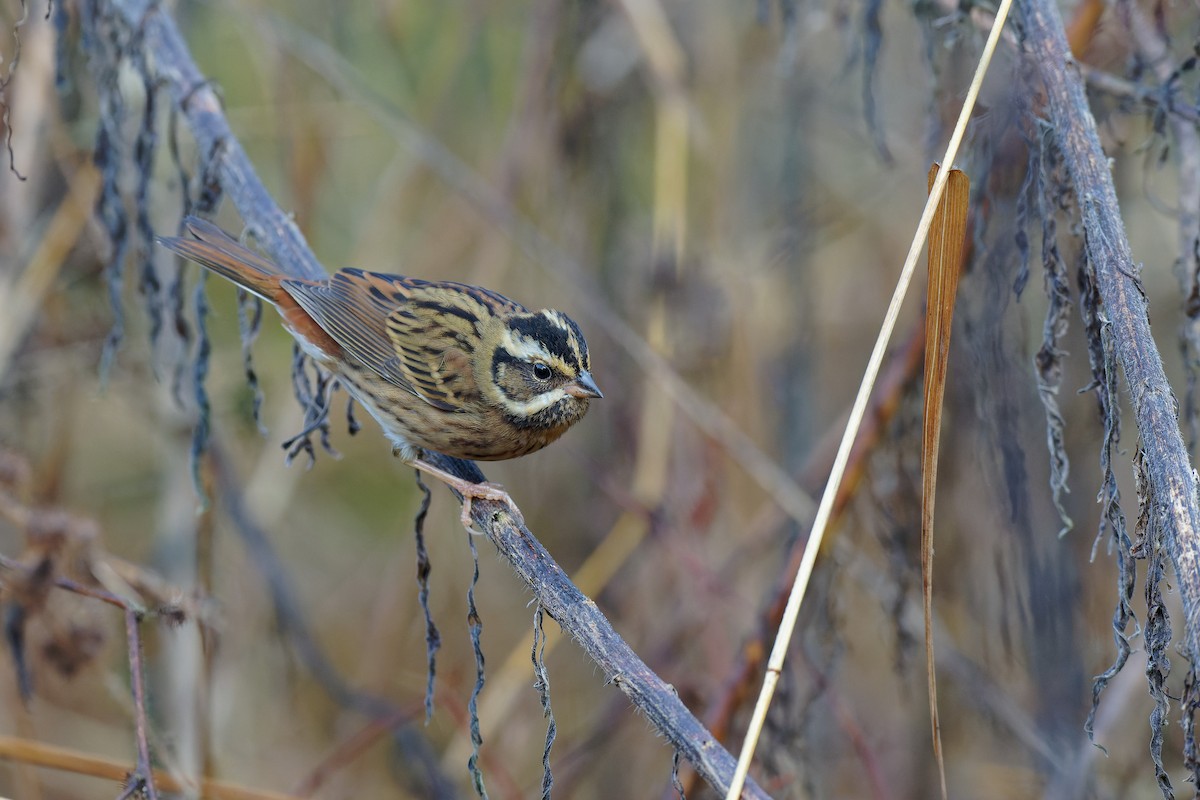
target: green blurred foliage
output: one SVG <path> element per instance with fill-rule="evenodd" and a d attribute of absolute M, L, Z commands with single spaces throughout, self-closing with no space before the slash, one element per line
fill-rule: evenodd
<path fill-rule="evenodd" d="M 656 346 L 676 371 L 776 461 L 797 472 L 841 426 L 924 198 L 925 173 L 956 106 L 982 35 L 964 20 L 898 5 L 883 9 L 884 46 L 872 91 L 895 164 L 881 165 L 863 116 L 861 7 L 772 5 L 761 22 L 752 3 L 668 2 L 663 7 L 685 60 L 680 86 L 689 124 L 683 141 L 658 139 L 670 95 L 620 4 L 248 1 L 180 4 L 175 10 L 200 68 L 220 86 L 231 125 L 279 204 L 294 215 L 322 263 L 485 284 L 530 306 L 563 308 L 584 326 L 604 398 L 561 443 L 520 461 L 487 466 L 558 561 L 572 573 L 617 532 L 641 528 L 646 536 L 594 597 L 635 649 L 700 714 L 719 698 L 774 586 L 796 531 L 726 447 L 661 395 L 661 376 L 646 372 L 596 321 L 611 313 Z M 1067 501 L 1077 529 L 1062 541 L 1047 489 L 1044 423 L 1031 368 L 1044 310 L 1036 255 L 1030 288 L 1015 301 L 1012 198 L 1025 170 L 1024 152 L 987 148 L 1012 139 L 1013 95 L 1026 91 L 1002 56 L 962 164 L 990 198 L 986 251 L 964 277 L 943 447 L 935 602 L 947 635 L 941 705 L 953 796 L 1157 797 L 1145 752 L 1147 703 L 1136 681 L 1113 691 L 1116 719 L 1106 730 L 1111 758 L 1096 760 L 1082 733 L 1092 677 L 1110 663 L 1114 572 L 1109 554 L 1091 556 L 1100 430 L 1089 395 L 1085 345 L 1073 320 L 1062 394 L 1075 491 Z M 221 607 L 221 627 L 202 643 L 195 627 L 147 624 L 153 747 L 165 764 L 193 774 L 205 759 L 217 775 L 249 786 L 289 790 L 367 720 L 323 691 L 280 634 L 266 583 L 222 508 L 202 514 L 187 460 L 195 412 L 186 379 L 181 404 L 170 395 L 171 372 L 192 353 L 169 336 L 152 349 L 131 266 L 124 293 L 130 329 L 105 388 L 95 369 L 110 320 L 102 271 L 110 247 L 95 224 L 82 231 L 0 387 L 0 442 L 33 465 L 33 502 L 96 519 L 107 551 L 157 571 L 188 592 L 202 585 Z M 210 278 L 212 361 L 208 383 L 214 429 L 285 569 L 316 640 L 347 683 L 418 714 L 425 682 L 424 625 L 416 595 L 412 526 L 419 494 L 363 412 L 361 434 L 349 438 L 336 404 L 333 443 L 344 456 L 284 467 L 279 446 L 301 423 L 290 389 L 291 340 L 268 311 L 253 357 L 267 397 L 259 436 L 242 370 L 233 289 Z M 918 598 L 915 498 L 918 396 L 910 386 L 822 563 L 765 751 L 764 781 L 778 797 L 933 797 L 922 656 L 902 611 Z M 25 265 L 88 152 L 97 110 L 85 63 L 73 55 L 72 90 L 54 94 L 47 22 L 32 20 L 14 98 L 17 161 L 31 180 L 1 174 L 0 266 L 7 280 Z M 569 641 L 548 657 L 559 739 L 551 756 L 563 798 L 652 797 L 667 787 L 672 753 Z M 133 753 L 120 618 L 71 597 L 59 616 L 105 632 L 108 648 L 75 676 L 57 673 L 38 648 L 54 631 L 31 632 L 36 698 L 22 709 L 8 660 L 0 660 L 0 730 L 123 759 Z M 521 638 L 531 626 L 530 594 L 482 541 L 478 597 L 488 661 L 483 766 L 492 797 L 536 796 L 544 726 Z M 465 706 L 475 675 L 464 615 L 471 560 L 452 499 L 437 485 L 430 519 L 431 607 L 443 634 L 434 720 L 409 727 L 467 797 Z M 1136 147 L 1151 136 L 1143 120 L 1099 106 L 1164 356 L 1182 388 L 1171 332 L 1178 314 L 1173 223 L 1151 200 L 1173 196 L 1173 166 L 1149 167 Z M 384 739 L 335 772 L 316 797 L 424 797 L 411 758 Z M 116 793 L 98 781 L 0 764 L 0 795 L 79 799 Z M 172 232 L 181 206 L 179 180 L 163 147 L 152 192 L 155 226 Z M 447 178 L 447 153 L 503 196 L 517 229 Z M 525 222 L 585 268 L 584 284 L 512 239 Z M 0 523 L 0 552 L 17 557 L 26 546 L 19 529 Z M 1119 63 L 1120 47 L 1102 34 L 1091 57 L 1101 65 Z M 678 251 L 655 224 L 681 219 Z M 655 176 L 682 146 L 682 175 Z M 1175 729 L 1167 737 L 1173 774 L 1181 777 Z M 921 302 L 909 300 L 899 334 L 916 320 Z M 515 690 L 498 682 L 512 650 Z M 224 207 L 217 221 L 239 232 L 235 210 Z"/>

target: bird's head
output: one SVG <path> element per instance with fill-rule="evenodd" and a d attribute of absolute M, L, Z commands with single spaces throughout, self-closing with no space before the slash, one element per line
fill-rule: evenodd
<path fill-rule="evenodd" d="M 548 309 L 534 312 L 519 312 L 499 317 L 484 338 L 483 356 L 476 368 L 485 371 L 476 377 L 491 402 L 501 409 L 507 421 L 519 428 L 563 431 L 586 413 L 591 399 L 603 396 L 591 375 L 588 348 L 579 326 L 562 312 Z"/>

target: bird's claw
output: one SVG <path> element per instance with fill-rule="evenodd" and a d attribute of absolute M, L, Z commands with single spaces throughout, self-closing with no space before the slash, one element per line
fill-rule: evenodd
<path fill-rule="evenodd" d="M 462 495 L 462 507 L 460 519 L 464 527 L 472 533 L 482 533 L 473 526 L 472 512 L 474 500 L 488 500 L 502 503 L 507 506 L 512 506 L 512 499 L 500 485 L 491 482 L 475 483 L 464 482 L 462 486 L 458 487 Z"/>

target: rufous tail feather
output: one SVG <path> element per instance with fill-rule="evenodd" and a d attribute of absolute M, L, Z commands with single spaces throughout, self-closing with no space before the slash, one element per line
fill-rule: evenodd
<path fill-rule="evenodd" d="M 158 243 L 176 253 L 200 264 L 269 302 L 277 302 L 281 292 L 280 279 L 285 274 L 275 263 L 241 245 L 212 223 L 189 215 L 184 221 L 186 228 L 196 239 L 176 237 L 157 237 Z"/>

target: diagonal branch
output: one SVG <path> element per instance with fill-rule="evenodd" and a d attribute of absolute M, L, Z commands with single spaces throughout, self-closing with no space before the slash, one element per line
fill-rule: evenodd
<path fill-rule="evenodd" d="M 538 598 L 546 611 L 577 640 L 613 684 L 618 686 L 705 780 L 724 791 L 734 772 L 734 759 L 683 704 L 672 688 L 646 666 L 619 636 L 593 602 L 577 589 L 524 524 L 519 510 L 483 500 L 473 503 L 473 519 Z M 327 274 L 307 248 L 297 228 L 279 208 L 263 186 L 220 110 L 219 98 L 196 67 L 173 20 L 160 5 L 149 0 L 89 0 L 109 8 L 117 23 L 139 31 L 131 46 L 144 46 L 146 61 L 154 65 L 158 79 L 184 117 L 201 151 L 214 161 L 217 179 L 261 244 L 278 263 L 297 277 L 324 278 Z M 441 457 L 432 461 L 473 481 L 484 478 L 473 463 Z M 752 783 L 746 787 L 746 796 L 759 798 L 768 796 Z"/>
<path fill-rule="evenodd" d="M 1069 51 L 1059 10 L 1051 0 L 1019 0 L 1016 12 L 1025 32 L 1024 48 L 1045 88 L 1050 119 L 1081 209 L 1088 258 L 1095 272 L 1097 288 L 1112 328 L 1117 357 L 1126 376 L 1140 438 L 1148 463 L 1149 484 L 1147 490 L 1154 516 L 1162 520 L 1163 544 L 1171 560 L 1179 582 L 1184 614 L 1184 643 L 1191 659 L 1200 656 L 1200 514 L 1197 503 L 1195 478 L 1179 426 L 1177 404 L 1150 331 L 1147 303 L 1122 220 L 1110 171 L 1087 100 L 1080 70 Z"/>

